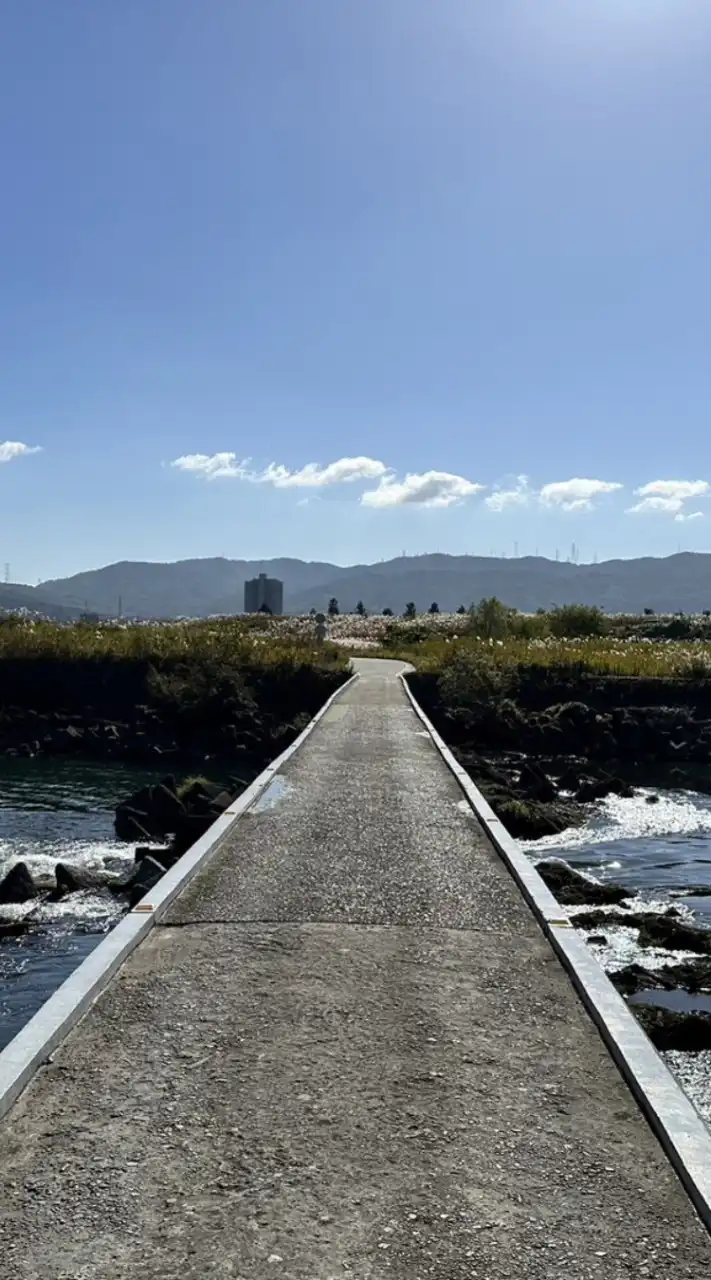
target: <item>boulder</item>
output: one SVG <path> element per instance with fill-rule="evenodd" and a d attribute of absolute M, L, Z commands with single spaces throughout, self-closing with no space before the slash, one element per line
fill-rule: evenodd
<path fill-rule="evenodd" d="M 607 975 L 618 991 L 625 996 L 633 995 L 641 991 L 659 989 L 672 989 L 675 984 L 667 982 L 662 975 L 662 971 L 651 971 L 636 963 L 632 963 Z"/>
<path fill-rule="evenodd" d="M 117 807 L 115 813 L 114 828 L 118 840 L 131 841 L 138 839 L 151 839 L 154 833 L 147 828 L 148 816 L 146 811 L 138 810 L 128 803 L 120 803 Z"/>
<path fill-rule="evenodd" d="M 639 947 L 689 951 L 701 954 L 711 954 L 711 931 L 687 924 L 666 914 L 658 916 L 647 915 L 640 929 L 639 938 Z"/>
<path fill-rule="evenodd" d="M 176 828 L 171 846 L 172 852 L 180 856 L 190 848 L 208 830 L 215 820 L 215 815 L 209 812 L 205 814 L 189 814 L 182 817 Z"/>
<path fill-rule="evenodd" d="M 611 905 L 619 903 L 631 896 L 631 891 L 624 886 L 594 881 L 573 870 L 567 863 L 558 859 L 548 859 L 536 863 L 536 870 L 561 905 Z"/>
<path fill-rule="evenodd" d="M 627 798 L 631 798 L 634 794 L 634 790 L 630 785 L 615 777 L 604 777 L 599 779 L 585 778 L 580 780 L 575 796 L 576 801 L 580 803 L 587 803 L 601 800 L 612 794 Z"/>
<path fill-rule="evenodd" d="M 174 778 L 170 775 L 157 784 L 141 788 L 128 799 L 117 806 L 114 827 L 119 839 L 130 840 L 138 838 L 149 839 L 166 835 L 173 832 L 177 824 L 186 811 L 184 804 L 176 793 Z"/>
<path fill-rule="evenodd" d="M 0 920 L 0 942 L 4 939 L 23 935 L 30 929 L 30 922 L 26 920 Z"/>
<path fill-rule="evenodd" d="M 556 800 L 557 794 L 555 786 L 540 767 L 534 761 L 527 761 L 521 770 L 517 785 L 517 790 L 534 799 L 544 802 L 550 802 Z"/>
<path fill-rule="evenodd" d="M 676 1050 L 690 1052 L 698 1052 L 711 1049 L 711 1014 L 699 1012 L 673 1010 L 654 1005 L 635 1003 L 630 1006 L 642 1027 L 656 1048 L 662 1051 Z"/>
<path fill-rule="evenodd" d="M 25 863 L 19 862 L 12 866 L 0 883 L 0 904 L 21 904 L 36 898 L 39 892 Z"/>
<path fill-rule="evenodd" d="M 559 833 L 583 821 L 582 812 L 568 802 L 548 803 L 486 793 L 496 814 L 513 838 L 534 840 L 546 836 Z"/>
<path fill-rule="evenodd" d="M 119 877 L 105 870 L 101 870 L 79 866 L 73 867 L 60 862 L 55 867 L 56 888 L 51 895 L 53 901 L 57 901 L 68 894 L 84 890 L 97 890 L 109 887 L 118 881 Z"/>
<path fill-rule="evenodd" d="M 133 875 L 129 887 L 129 903 L 132 908 L 153 888 L 164 875 L 166 870 L 165 866 L 153 856 L 148 856 L 141 861 Z"/>

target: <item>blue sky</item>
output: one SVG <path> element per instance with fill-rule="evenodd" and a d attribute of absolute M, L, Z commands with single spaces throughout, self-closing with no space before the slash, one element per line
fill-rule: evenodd
<path fill-rule="evenodd" d="M 0 152 L 2 159 L 0 334 L 0 563 L 9 561 L 13 579 L 33 582 L 121 559 L 291 555 L 346 563 L 428 551 L 566 554 L 574 541 L 585 559 L 711 549 L 709 410 L 711 403 L 711 165 L 711 6 L 692 0 L 112 0 L 25 0 L 6 9 L 0 46 Z"/>

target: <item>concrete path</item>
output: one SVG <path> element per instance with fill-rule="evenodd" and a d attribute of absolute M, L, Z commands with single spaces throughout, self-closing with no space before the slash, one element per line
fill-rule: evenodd
<path fill-rule="evenodd" d="M 179 900 L 15 1107 L 0 1131 L 0 1277 L 16 1280 L 204 1280 L 208 1276 L 297 1280 L 618 1280 L 636 1277 L 670 1280 L 711 1275 L 711 1244 L 552 952 L 401 691 L 394 664 L 369 662 L 257 806 L 240 820 L 232 840 Z"/>

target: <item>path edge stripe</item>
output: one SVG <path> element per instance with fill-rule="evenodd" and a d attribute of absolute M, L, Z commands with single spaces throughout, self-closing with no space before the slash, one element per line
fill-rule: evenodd
<path fill-rule="evenodd" d="M 100 995 L 126 959 L 160 920 L 178 895 L 217 852 L 240 818 L 255 802 L 277 773 L 300 748 L 330 708 L 360 677 L 356 671 L 331 695 L 294 742 L 269 765 L 190 848 L 132 910 L 128 912 L 76 969 L 57 989 L 0 1053 L 0 1121 L 5 1116 L 41 1066 L 47 1063 L 53 1053 Z"/>
<path fill-rule="evenodd" d="M 707 1230 L 711 1233 L 711 1132 L 660 1056 L 586 944 L 521 849 L 495 814 L 478 788 L 455 758 L 417 701 L 406 680 L 407 671 L 398 674 L 412 707 L 445 763 L 455 777 L 486 834 L 508 868 L 566 970 L 628 1087 L 654 1132 Z"/>

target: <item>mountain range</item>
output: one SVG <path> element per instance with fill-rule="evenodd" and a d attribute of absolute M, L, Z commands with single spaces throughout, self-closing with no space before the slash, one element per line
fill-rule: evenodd
<path fill-rule="evenodd" d="M 18 584 L 0 584 L 0 611 L 26 609 L 61 620 L 78 617 L 84 610 L 105 617 L 161 618 L 198 617 L 242 612 L 244 580 L 262 573 L 283 580 L 285 612 L 304 615 L 312 608 L 325 610 L 331 597 L 337 598 L 342 612 L 351 612 L 361 600 L 369 612 L 380 612 L 387 606 L 399 615 L 410 600 L 423 612 L 435 601 L 444 612 L 492 595 L 524 612 L 570 603 L 597 605 L 607 612 L 698 612 L 711 606 L 711 553 L 683 553 L 664 558 L 648 557 L 579 565 L 537 557 L 505 558 L 432 554 L 345 567 L 328 563 L 286 559 L 251 561 L 220 558 L 178 561 L 173 563 L 122 562 L 62 579 L 48 580 L 35 587 Z"/>

